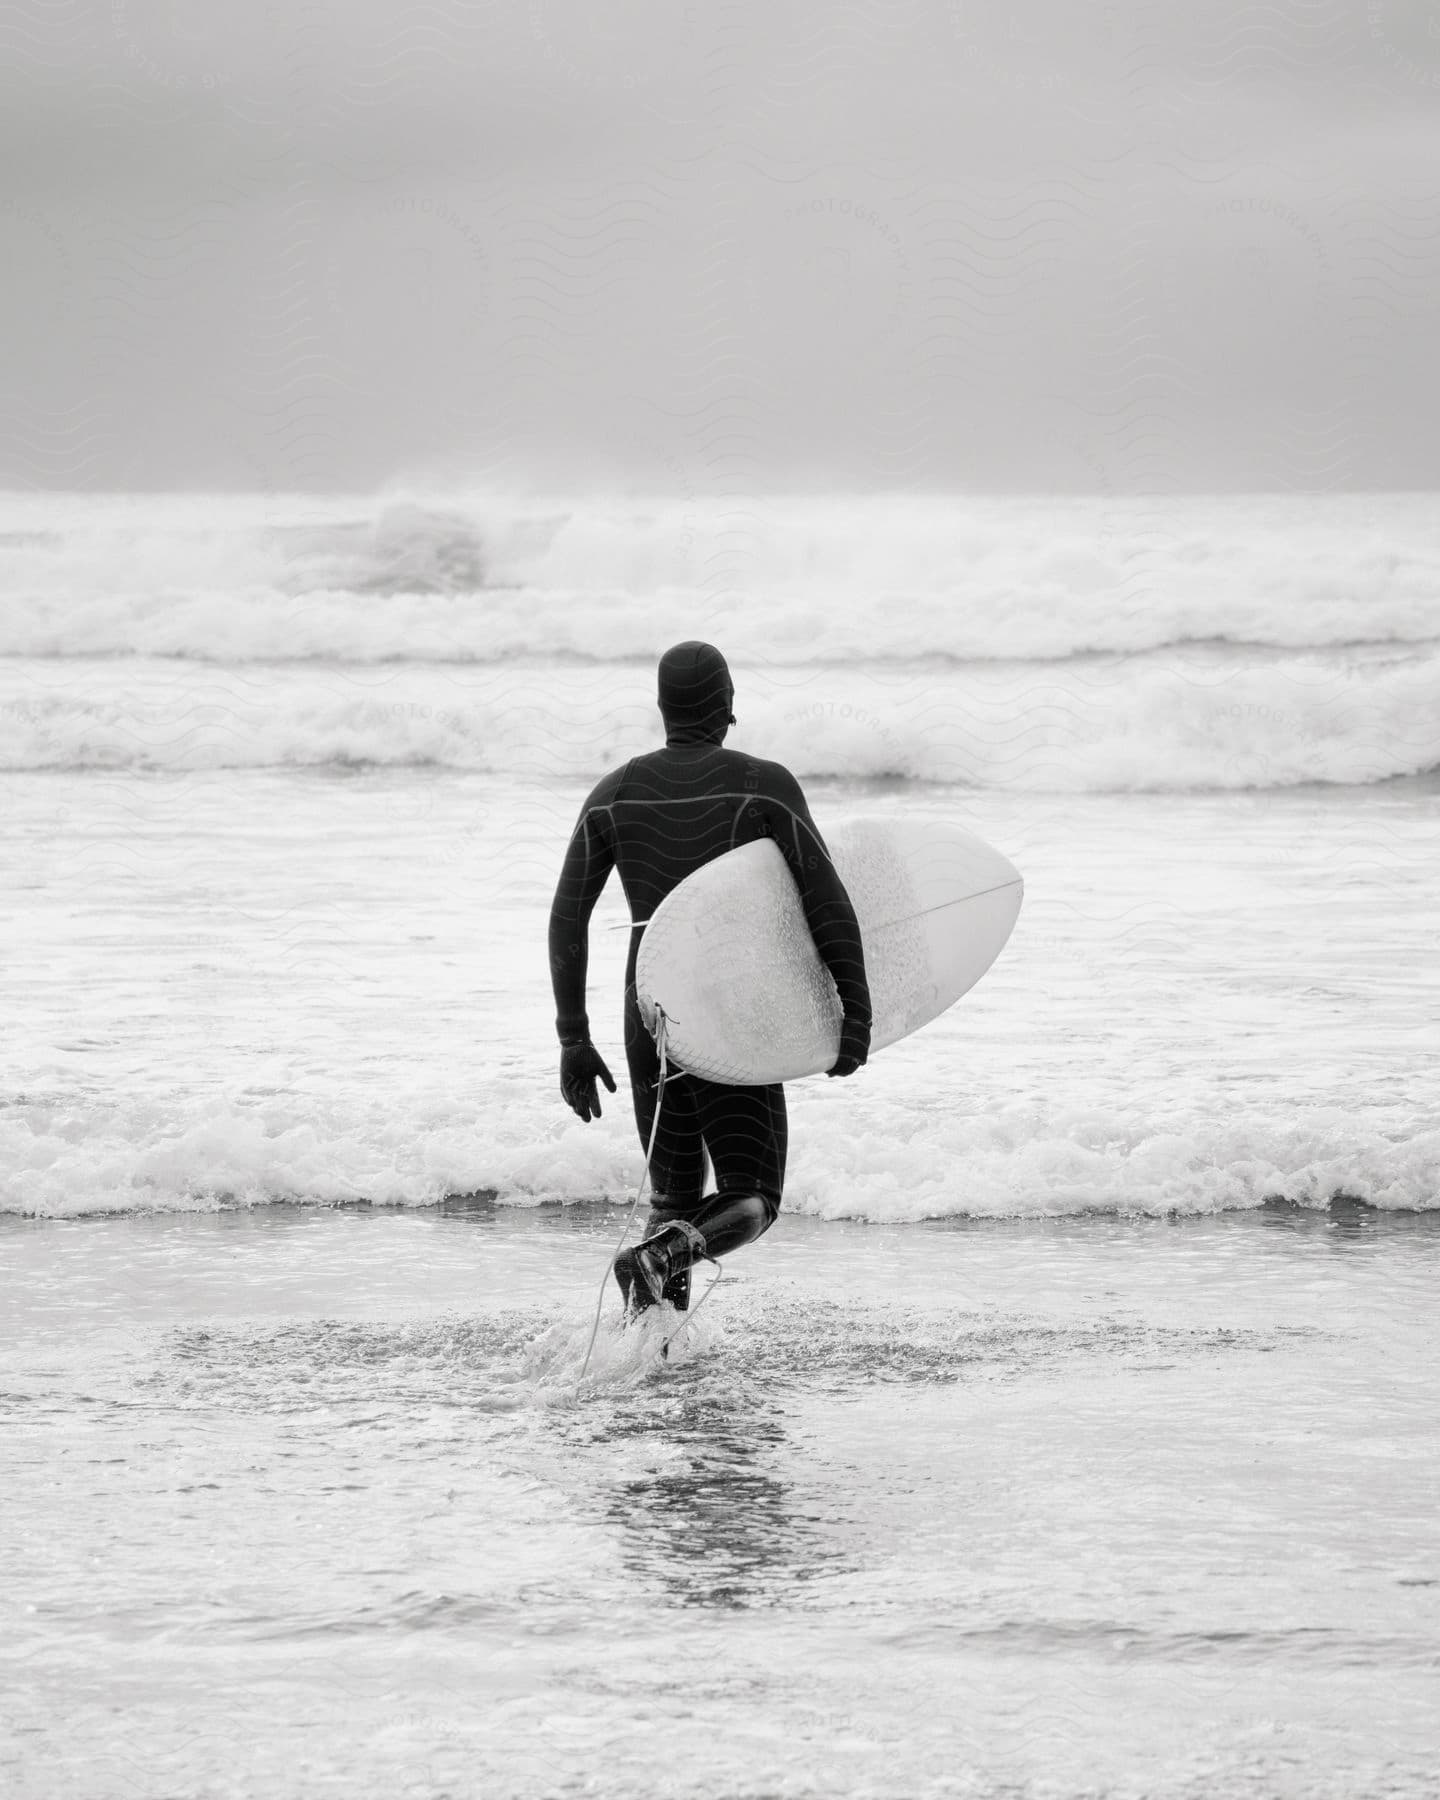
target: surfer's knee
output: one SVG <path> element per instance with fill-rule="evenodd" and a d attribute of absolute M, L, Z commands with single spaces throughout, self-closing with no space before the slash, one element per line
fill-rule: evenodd
<path fill-rule="evenodd" d="M 705 1240 L 706 1252 L 711 1257 L 722 1256 L 757 1239 L 774 1223 L 779 1211 L 779 1200 L 767 1194 L 750 1191 L 741 1193 L 722 1191 L 711 1198 L 691 1219 Z"/>
<path fill-rule="evenodd" d="M 768 1230 L 776 1221 L 780 1208 L 780 1197 L 766 1192 L 757 1192 L 746 1197 L 749 1204 L 757 1210 L 760 1220 L 757 1236 Z"/>

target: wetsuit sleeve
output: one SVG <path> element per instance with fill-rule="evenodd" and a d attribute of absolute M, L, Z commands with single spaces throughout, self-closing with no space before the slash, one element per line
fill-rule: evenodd
<path fill-rule="evenodd" d="M 588 797 L 569 842 L 551 908 L 549 924 L 549 961 L 556 1008 L 556 1032 L 562 1045 L 584 1042 L 589 1036 L 586 990 L 588 963 L 588 929 L 590 916 L 614 864 L 614 852 L 605 805 L 612 782 L 609 777 Z"/>
<path fill-rule="evenodd" d="M 770 765 L 766 789 L 753 803 L 762 820 L 762 830 L 776 842 L 795 880 L 817 950 L 835 982 L 847 1021 L 868 1026 L 871 1020 L 871 1005 L 861 937 L 854 907 L 812 817 L 798 781 L 779 765 Z"/>

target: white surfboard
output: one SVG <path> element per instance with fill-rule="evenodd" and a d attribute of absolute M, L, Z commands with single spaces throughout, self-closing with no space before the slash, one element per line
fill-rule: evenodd
<path fill-rule="evenodd" d="M 792 876 L 776 845 L 763 839 L 716 858 L 679 884 L 656 910 L 645 929 L 637 957 L 636 986 L 642 1017 L 653 1034 L 658 1006 L 665 1013 L 668 1058 L 682 1070 L 727 1084 L 756 1085 L 799 1078 L 832 1067 L 838 1053 L 842 1011 L 836 989 L 814 946 Z M 1008 860 L 970 832 L 951 824 L 866 819 L 843 824 L 826 834 L 833 860 L 857 910 L 872 1001 L 872 1053 L 914 1031 L 944 1011 L 980 979 L 1008 940 L 1023 898 L 1023 878 Z"/>

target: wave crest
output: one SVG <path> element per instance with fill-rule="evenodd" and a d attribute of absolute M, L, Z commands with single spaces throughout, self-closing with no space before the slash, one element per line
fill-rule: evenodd
<path fill-rule="evenodd" d="M 1198 1215 L 1258 1207 L 1275 1198 L 1322 1209 L 1341 1196 L 1391 1211 L 1440 1208 L 1440 1133 L 1397 1121 L 1395 1134 L 1340 1107 L 1287 1108 L 1282 1118 L 1256 1111 L 1147 1113 L 1009 1105 L 973 1114 L 914 1114 L 875 1099 L 843 1124 L 817 1111 L 805 1117 L 787 1191 L 787 1209 L 826 1217 L 897 1223 L 947 1217 L 1028 1218 L 1082 1214 Z M 640 1157 L 624 1125 L 557 1125 L 547 1076 L 498 1078 L 489 1084 L 489 1108 L 429 1093 L 363 1109 L 286 1100 L 248 1106 L 218 1098 L 186 1103 L 165 1116 L 143 1105 L 74 1109 L 24 1101 L 0 1114 L 0 1211 L 52 1218 L 102 1212 L 181 1211 L 278 1202 L 426 1207 L 455 1194 L 491 1192 L 506 1205 L 629 1199 L 640 1176 Z"/>
<path fill-rule="evenodd" d="M 786 763 L 800 778 L 901 779 L 1051 792 L 1272 788 L 1312 782 L 1364 784 L 1440 768 L 1440 652 L 1355 658 L 1273 657 L 1263 662 L 1198 652 L 1040 669 L 1024 664 L 878 672 L 737 666 L 737 747 Z M 175 672 L 165 663 L 11 664 L 0 670 L 0 767 L 17 770 L 94 768 L 182 770 L 331 765 L 425 765 L 589 785 L 607 768 L 659 742 L 650 671 L 627 667 L 488 669 L 412 666 L 383 672 L 303 667 Z"/>
<path fill-rule="evenodd" d="M 832 499 L 800 501 L 536 502 L 408 498 L 340 502 L 285 496 L 110 499 L 0 496 L 0 582 L 7 594 L 0 654 L 45 657 L 142 655 L 234 663 L 312 658 L 364 663 L 414 659 L 469 664 L 528 658 L 651 659 L 675 638 L 695 633 L 771 663 L 873 664 L 932 656 L 957 660 L 1051 660 L 1092 653 L 1132 654 L 1208 639 L 1289 648 L 1432 641 L 1439 635 L 1440 519 L 1428 496 L 1143 500 Z"/>

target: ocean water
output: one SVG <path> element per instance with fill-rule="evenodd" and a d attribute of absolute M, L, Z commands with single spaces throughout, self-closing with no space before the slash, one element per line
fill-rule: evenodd
<path fill-rule="evenodd" d="M 605 1335 L 577 1392 L 591 1296 L 621 1210 L 467 1204 L 416 1211 L 275 1207 L 0 1225 L 9 1303 L 3 1317 L 0 1652 L 7 1684 L 0 1761 L 6 1794 L 293 1796 L 834 1796 L 1233 1800 L 1429 1800 L 1440 1746 L 1440 1547 L 1434 1414 L 1440 1214 L 1276 1207 L 1181 1221 L 1106 1218 L 873 1225 L 790 1217 L 729 1272 L 665 1362 L 658 1331 Z"/>
<path fill-rule="evenodd" d="M 1010 855 L 1027 877 L 1027 906 L 1001 963 L 963 1005 L 850 1082 L 797 1085 L 790 1207 L 834 1217 L 1022 1216 L 1095 1210 L 1190 1213 L 1345 1195 L 1387 1208 L 1428 1208 L 1440 1197 L 1440 1137 L 1432 1114 L 1440 925 L 1440 502 L 1426 496 L 1191 501 L 769 502 L 751 507 L 270 498 L 9 499 L 0 511 L 0 777 L 8 841 L 0 879 L 11 927 L 0 1141 L 0 1207 L 41 1216 L 274 1201 L 431 1205 L 451 1194 L 494 1192 L 503 1203 L 584 1202 L 633 1190 L 640 1168 L 621 1098 L 588 1130 L 556 1104 L 543 917 L 581 797 L 606 766 L 655 742 L 654 655 L 687 633 L 720 640 L 737 671 L 738 743 L 789 762 L 807 785 L 818 821 L 901 809 L 966 822 Z M 595 919 L 591 996 L 599 1043 L 618 1057 L 618 984 L 626 915 L 615 883 Z"/>
<path fill-rule="evenodd" d="M 1135 500 L 521 501 L 410 494 L 373 499 L 11 496 L 0 502 L 0 894 L 7 917 L 0 1078 L 0 1253 L 5 1289 L 1 1533 L 15 1553 L 0 1603 L 11 1690 L 0 1772 L 16 1794 L 1236 1795 L 1433 1793 L 1440 1658 L 1434 1295 L 1440 1180 L 1434 1089 L 1440 1039 L 1440 502 L 1429 496 Z M 791 764 L 825 823 L 894 811 L 959 819 L 1004 850 L 1027 876 L 1026 906 L 1000 962 L 957 1008 L 847 1081 L 793 1084 L 791 1171 L 780 1225 L 737 1258 L 666 1360 L 656 1331 L 621 1334 L 611 1302 L 582 1380 L 594 1304 L 642 1166 L 624 1094 L 618 1026 L 625 910 L 608 892 L 592 923 L 591 1016 L 623 1089 L 584 1127 L 558 1101 L 543 932 L 560 853 L 585 790 L 606 766 L 655 742 L 654 656 L 690 634 L 720 642 L 737 673 L 737 743 Z"/>

